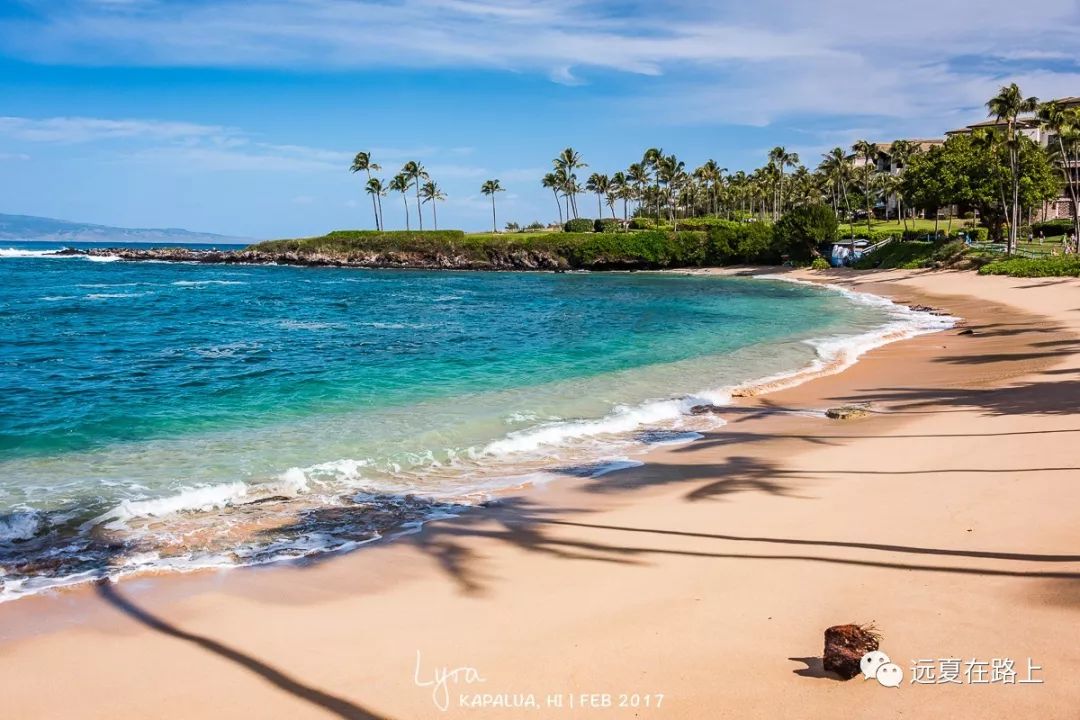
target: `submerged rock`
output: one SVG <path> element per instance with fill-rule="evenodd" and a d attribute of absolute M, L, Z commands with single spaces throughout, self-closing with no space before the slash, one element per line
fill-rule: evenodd
<path fill-rule="evenodd" d="M 832 672 L 846 680 L 853 678 L 860 673 L 860 660 L 865 653 L 879 650 L 880 634 L 871 626 L 861 626 L 854 623 L 828 627 L 824 632 L 823 669 Z"/>
<path fill-rule="evenodd" d="M 711 404 L 703 404 L 701 405 L 696 405 L 690 408 L 689 414 L 694 415 L 719 414 L 725 410 L 723 407 Z"/>
<path fill-rule="evenodd" d="M 845 405 L 827 409 L 825 412 L 827 418 L 842 420 L 855 419 L 867 416 L 872 413 L 868 405 Z"/>

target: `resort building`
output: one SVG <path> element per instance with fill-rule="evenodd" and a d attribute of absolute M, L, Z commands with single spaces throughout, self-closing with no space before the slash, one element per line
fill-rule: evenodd
<path fill-rule="evenodd" d="M 904 169 L 903 161 L 892 154 L 892 149 L 896 141 L 883 143 L 877 143 L 877 155 L 874 162 L 876 172 L 891 175 L 900 175 Z M 889 195 L 884 201 L 879 203 L 875 210 L 879 214 L 883 214 L 886 219 L 896 216 L 899 204 L 895 195 Z M 907 139 L 908 143 L 917 148 L 916 152 L 928 152 L 931 148 L 945 144 L 943 139 Z M 850 155 L 850 159 L 854 168 L 863 168 L 867 163 L 866 158 L 860 155 Z"/>
<path fill-rule="evenodd" d="M 1042 147 L 1054 151 L 1058 139 L 1053 133 L 1045 129 L 1034 115 L 1028 115 L 1019 118 L 1015 127 L 1019 133 L 1031 139 Z M 1047 203 L 1037 214 L 1036 220 L 1044 220 L 1072 217 L 1072 201 L 1067 188 L 1063 187 L 1060 197 Z M 985 129 L 991 130 L 1004 129 L 1006 122 L 995 119 L 991 119 L 946 132 L 947 137 L 966 134 Z M 1075 186 L 1080 187 L 1080 165 L 1072 163 L 1069 168 L 1069 180 Z M 1054 101 L 1068 108 L 1080 107 L 1080 97 L 1071 96 L 1057 99 Z"/>

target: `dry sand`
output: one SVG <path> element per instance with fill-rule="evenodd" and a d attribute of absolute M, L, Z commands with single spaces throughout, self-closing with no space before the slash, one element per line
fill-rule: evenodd
<path fill-rule="evenodd" d="M 975 335 L 952 330 L 878 348 L 848 371 L 763 397 L 743 399 L 723 414 L 729 425 L 695 443 L 655 450 L 645 466 L 589 480 L 571 478 L 523 493 L 492 510 L 430 525 L 420 534 L 307 565 L 131 580 L 0 605 L 0 686 L 5 714 L 13 718 L 326 718 L 893 718 L 1076 718 L 1080 713 L 1080 468 L 1076 450 L 1080 435 L 1080 280 L 975 277 L 971 273 L 837 272 L 800 274 L 947 310 L 965 319 Z M 860 678 L 842 682 L 821 673 L 822 630 L 831 624 L 874 621 L 884 635 L 882 647 L 905 671 L 905 683 L 894 690 Z M 1030 657 L 1042 684 L 909 684 L 913 660 L 1012 658 L 1022 680 Z M 535 710 L 465 709 L 460 696 L 532 693 L 541 707 Z M 437 688 L 416 686 L 417 652 L 424 682 L 439 668 L 473 667 L 448 683 L 449 712 L 436 708 Z M 803 413 L 852 401 L 872 402 L 876 412 L 862 420 L 834 421 Z M 619 708 L 621 694 L 648 696 L 653 707 Z M 562 697 L 563 707 L 548 707 L 548 695 Z M 584 695 L 602 707 L 580 707 Z"/>

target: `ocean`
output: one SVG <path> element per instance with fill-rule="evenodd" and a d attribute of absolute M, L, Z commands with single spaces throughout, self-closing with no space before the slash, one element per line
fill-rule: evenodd
<path fill-rule="evenodd" d="M 665 273 L 486 273 L 108 262 L 108 258 L 48 257 L 52 245 L 5 242 L 0 253 L 0 600 L 82 581 L 137 572 L 264 564 L 346 549 L 420 527 L 428 519 L 453 515 L 522 485 L 556 481 L 565 475 L 596 476 L 633 463 L 657 443 L 688 442 L 724 424 L 717 414 L 691 415 L 693 405 L 728 403 L 735 388 L 845 365 L 887 339 L 943 328 L 948 321 L 865 295 L 776 280 Z"/>

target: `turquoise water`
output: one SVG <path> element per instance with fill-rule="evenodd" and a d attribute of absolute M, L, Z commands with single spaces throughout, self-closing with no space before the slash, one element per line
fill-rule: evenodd
<path fill-rule="evenodd" d="M 819 363 L 825 349 L 855 346 L 914 319 L 893 308 L 794 283 L 662 274 L 551 274 L 384 271 L 109 262 L 35 256 L 44 246 L 6 244 L 0 260 L 0 558 L 7 595 L 118 570 L 259 562 L 372 539 L 387 530 L 526 481 L 553 467 L 588 467 L 633 454 L 655 441 L 687 438 L 703 421 L 685 415 L 692 403 L 725 401 L 725 388 Z M 325 507 L 348 511 L 335 522 L 296 522 Z"/>

